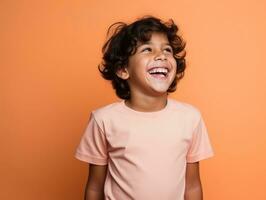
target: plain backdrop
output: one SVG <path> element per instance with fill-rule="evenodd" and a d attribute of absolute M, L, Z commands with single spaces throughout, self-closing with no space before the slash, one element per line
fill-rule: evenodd
<path fill-rule="evenodd" d="M 187 43 L 187 61 L 188 65 L 184 79 L 180 83 L 172 98 L 192 104 L 200 109 L 205 120 L 215 153 L 215 157 L 201 162 L 201 174 L 204 191 L 205 200 L 265 200 L 266 164 L 266 86 L 266 62 L 265 58 L 266 46 L 266 1 L 228 0 L 219 1 L 205 0 L 200 1 L 184 0 L 136 0 L 132 1 L 118 0 L 107 1 L 95 0 L 54 0 L 38 1 L 0 0 L 0 7 L 0 163 L 0 199 L 5 200 L 73 200 L 82 199 L 88 169 L 87 164 L 74 159 L 74 153 L 88 120 L 91 110 L 118 100 L 109 82 L 102 79 L 96 66 L 101 62 L 101 48 L 105 40 L 107 27 L 111 24 L 118 21 L 130 22 L 144 15 L 154 15 L 167 21 L 170 17 L 180 26 L 180 32 Z"/>

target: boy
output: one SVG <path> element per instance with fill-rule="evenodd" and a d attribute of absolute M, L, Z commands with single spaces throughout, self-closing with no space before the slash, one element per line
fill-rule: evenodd
<path fill-rule="evenodd" d="M 213 153 L 204 122 L 199 111 L 191 105 L 168 98 L 168 93 L 175 91 L 177 82 L 183 77 L 186 65 L 184 49 L 185 45 L 181 37 L 177 35 L 178 28 L 172 20 L 165 24 L 159 19 L 152 17 L 147 17 L 138 20 L 131 24 L 117 23 L 109 28 L 116 26 L 115 31 L 103 47 L 103 62 L 99 69 L 105 79 L 111 80 L 116 93 L 123 101 L 114 103 L 98 109 L 92 112 L 88 125 L 76 153 L 76 158 L 89 163 L 89 175 L 85 195 L 85 200 L 126 200 L 130 199 L 139 200 L 203 200 L 199 169 L 199 161 L 211 157 Z"/>

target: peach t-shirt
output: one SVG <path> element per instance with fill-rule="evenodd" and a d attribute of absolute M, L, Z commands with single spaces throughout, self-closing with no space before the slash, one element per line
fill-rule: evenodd
<path fill-rule="evenodd" d="M 108 165 L 104 190 L 105 196 L 105 200 L 166 200 L 184 200 L 185 178 L 186 163 L 193 163 L 212 156 L 213 153 L 204 122 L 198 109 L 189 104 L 177 101 L 169 98 L 166 107 L 160 111 L 150 112 L 140 112 L 127 107 L 124 101 L 114 103 L 98 109 L 92 112 L 90 119 L 85 132 L 77 149 L 75 156 L 79 160 L 98 165 Z"/>

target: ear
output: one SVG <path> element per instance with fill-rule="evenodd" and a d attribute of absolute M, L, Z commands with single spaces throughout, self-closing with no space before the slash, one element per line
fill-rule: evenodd
<path fill-rule="evenodd" d="M 129 77 L 129 73 L 127 68 L 124 67 L 120 69 L 116 72 L 116 75 L 120 78 L 124 80 L 127 80 Z"/>

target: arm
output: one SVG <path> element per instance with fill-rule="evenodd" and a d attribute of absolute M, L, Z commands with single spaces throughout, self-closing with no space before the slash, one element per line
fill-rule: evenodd
<path fill-rule="evenodd" d="M 90 164 L 89 167 L 89 174 L 87 183 L 85 189 L 85 195 L 84 200 L 103 200 L 104 198 L 104 186 L 107 169 L 107 165 L 96 165 Z"/>
<path fill-rule="evenodd" d="M 186 177 L 185 196 L 185 200 L 203 200 L 202 188 L 200 179 L 199 166 L 199 162 L 194 162 L 196 163 L 187 163 L 186 172 Z"/>

